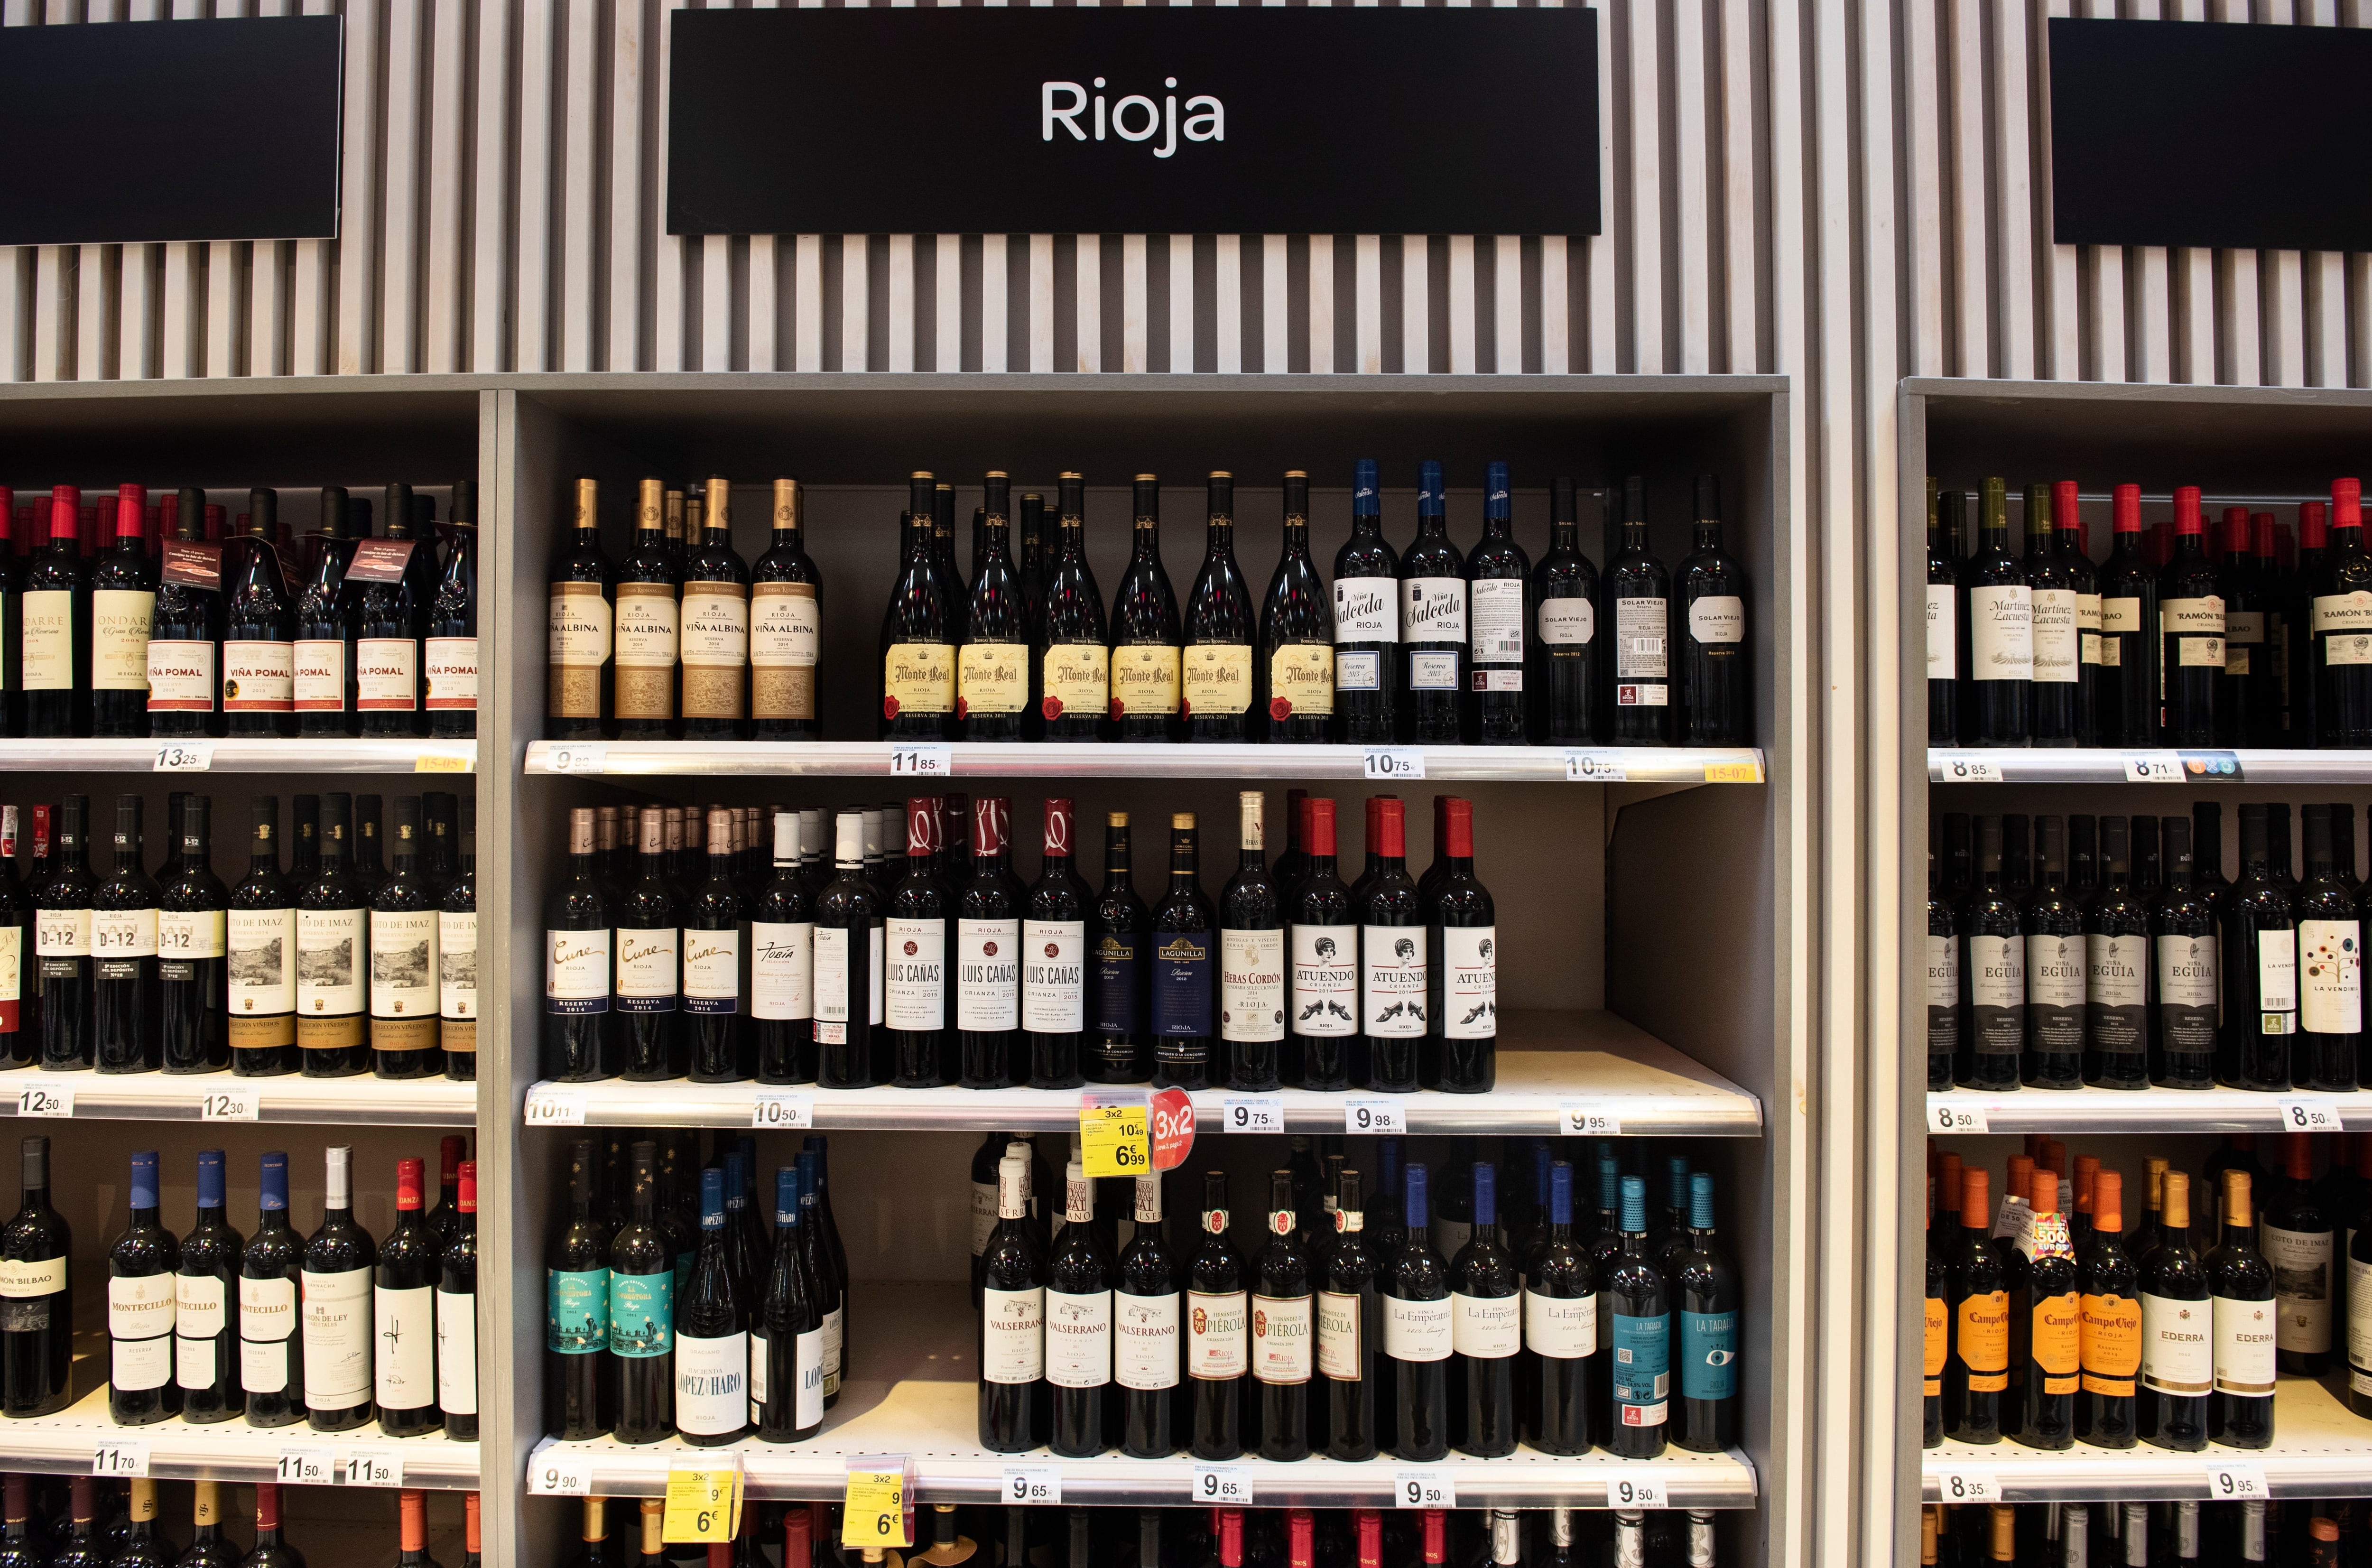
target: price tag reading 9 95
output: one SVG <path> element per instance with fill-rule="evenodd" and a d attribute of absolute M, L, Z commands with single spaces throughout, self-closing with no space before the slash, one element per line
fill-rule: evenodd
<path fill-rule="evenodd" d="M 1003 1472 L 1003 1502 L 1014 1505 L 1058 1505 L 1063 1502 L 1062 1471 L 1052 1467 L 1008 1467 Z"/>
<path fill-rule="evenodd" d="M 1661 1509 L 1669 1505 L 1665 1484 L 1661 1479 L 1649 1476 L 1632 1477 L 1618 1476 L 1608 1481 L 1608 1507 L 1624 1510 Z"/>
<path fill-rule="evenodd" d="M 1284 1102 L 1280 1097 L 1244 1098 L 1228 1096 L 1222 1103 L 1224 1131 L 1227 1132 L 1276 1133 L 1285 1132 Z"/>
<path fill-rule="evenodd" d="M 1398 1469 L 1394 1471 L 1394 1501 L 1396 1508 L 1436 1509 L 1451 1509 L 1457 1506 L 1454 1477 L 1447 1469 Z"/>
<path fill-rule="evenodd" d="M 1557 1132 L 1566 1136 L 1619 1136 L 1622 1130 L 1620 1116 L 1610 1105 L 1578 1101 L 1559 1101 Z"/>
<path fill-rule="evenodd" d="M 2242 1461 L 2212 1465 L 2207 1469 L 2209 1500 L 2223 1502 L 2267 1501 L 2270 1497 L 2268 1479 L 2262 1464 Z"/>
<path fill-rule="evenodd" d="M 1355 1134 L 1400 1134 L 1406 1133 L 1405 1101 L 1399 1097 L 1366 1097 L 1345 1100 L 1345 1132 Z"/>
<path fill-rule="evenodd" d="M 1084 1173 L 1088 1179 L 1148 1175 L 1151 1169 L 1146 1104 L 1140 1102 L 1111 1104 L 1083 1103 L 1080 1112 Z"/>

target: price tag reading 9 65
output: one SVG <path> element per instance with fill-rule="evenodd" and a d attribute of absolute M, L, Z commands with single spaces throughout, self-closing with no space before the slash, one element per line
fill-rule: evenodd
<path fill-rule="evenodd" d="M 1669 1505 L 1665 1484 L 1661 1479 L 1646 1476 L 1634 1477 L 1617 1476 L 1608 1481 L 1608 1507 L 1625 1510 L 1661 1509 Z"/>
<path fill-rule="evenodd" d="M 1398 1097 L 1368 1097 L 1345 1100 L 1345 1132 L 1355 1134 L 1401 1134 L 1407 1132 L 1404 1100 Z"/>
<path fill-rule="evenodd" d="M 813 1128 L 813 1102 L 811 1095 L 760 1091 L 753 1101 L 750 1126 L 759 1129 L 792 1130 Z"/>
<path fill-rule="evenodd" d="M 1229 1097 L 1223 1100 L 1223 1131 L 1228 1132 L 1275 1133 L 1285 1132 L 1284 1102 L 1280 1097 L 1244 1098 Z"/>
<path fill-rule="evenodd" d="M 2270 1496 L 2268 1480 L 2262 1465 L 2251 1462 L 2212 1464 L 2207 1469 L 2209 1500 L 2223 1502 L 2268 1501 Z"/>
<path fill-rule="evenodd" d="M 145 1478 L 149 1474 L 149 1446 L 145 1440 L 115 1439 L 100 1445 L 94 1451 L 91 1475 L 99 1477 Z"/>
<path fill-rule="evenodd" d="M 70 1119 L 74 1115 L 75 1091 L 71 1086 L 42 1086 L 25 1088 L 18 1095 L 17 1116 L 24 1117 Z"/>
<path fill-rule="evenodd" d="M 1446 1469 L 1395 1469 L 1393 1485 L 1395 1507 L 1448 1510 L 1457 1506 L 1453 1475 Z"/>
<path fill-rule="evenodd" d="M 1250 1469 L 1240 1466 L 1196 1464 L 1193 1468 L 1192 1484 L 1192 1500 L 1196 1505 L 1250 1506 L 1253 1502 L 1254 1487 Z"/>
<path fill-rule="evenodd" d="M 1422 780 L 1425 778 L 1425 756 L 1422 748 L 1407 747 L 1369 747 L 1364 752 L 1363 775 L 1367 780 Z"/>
<path fill-rule="evenodd" d="M 1058 1505 L 1063 1502 L 1062 1472 L 1052 1467 L 1007 1467 L 1003 1472 L 1002 1494 L 1005 1504 L 1016 1505 Z"/>

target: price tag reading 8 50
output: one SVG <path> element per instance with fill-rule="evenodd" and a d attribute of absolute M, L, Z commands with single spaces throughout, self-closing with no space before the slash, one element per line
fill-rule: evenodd
<path fill-rule="evenodd" d="M 2283 1131 L 2296 1132 L 2344 1131 L 2337 1102 L 2327 1099 L 2300 1097 L 2288 1097 L 2277 1100 L 2277 1107 Z"/>
<path fill-rule="evenodd" d="M 1141 1102 L 1115 1104 L 1083 1103 L 1080 1113 L 1084 1174 L 1090 1179 L 1112 1177 L 1133 1178 L 1148 1174 L 1151 1168 L 1146 1105 Z"/>

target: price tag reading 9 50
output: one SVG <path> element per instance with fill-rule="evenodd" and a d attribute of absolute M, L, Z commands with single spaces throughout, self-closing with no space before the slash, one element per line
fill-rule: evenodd
<path fill-rule="evenodd" d="M 1401 1134 L 1407 1132 L 1404 1100 L 1398 1097 L 1368 1097 L 1345 1100 L 1345 1132 L 1355 1134 Z"/>
<path fill-rule="evenodd" d="M 1284 1102 L 1280 1097 L 1244 1098 L 1229 1097 L 1222 1101 L 1223 1131 L 1229 1132 L 1274 1133 L 1285 1132 Z"/>
<path fill-rule="evenodd" d="M 2270 1496 L 2267 1476 L 2262 1463 L 2243 1462 L 2212 1464 L 2207 1469 L 2209 1500 L 2224 1502 L 2267 1501 Z"/>
<path fill-rule="evenodd" d="M 1250 1470 L 1241 1466 L 1196 1464 L 1193 1468 L 1192 1484 L 1192 1502 L 1203 1505 L 1250 1506 L 1253 1501 L 1254 1487 Z"/>
<path fill-rule="evenodd" d="M 149 1474 L 149 1446 L 145 1440 L 115 1439 L 99 1445 L 94 1451 L 91 1475 L 99 1477 L 144 1478 Z"/>
<path fill-rule="evenodd" d="M 1146 1104 L 1140 1102 L 1115 1104 L 1084 1103 L 1080 1113 L 1084 1174 L 1089 1178 L 1144 1176 L 1151 1170 Z"/>
<path fill-rule="evenodd" d="M 41 1086 L 25 1088 L 18 1095 L 17 1116 L 24 1117 L 70 1119 L 74 1115 L 75 1091 L 71 1086 Z"/>
<path fill-rule="evenodd" d="M 1422 780 L 1425 778 L 1425 757 L 1423 749 L 1411 747 L 1369 747 L 1364 752 L 1363 776 L 1369 780 Z"/>
<path fill-rule="evenodd" d="M 753 1100 L 750 1126 L 759 1129 L 790 1130 L 809 1129 L 813 1126 L 813 1098 L 806 1094 L 760 1091 Z"/>
<path fill-rule="evenodd" d="M 952 775 L 952 749 L 947 745 L 901 745 L 891 748 L 889 771 L 892 777 L 947 777 Z"/>
<path fill-rule="evenodd" d="M 1393 1485 L 1395 1506 L 1399 1508 L 1449 1509 L 1456 1507 L 1455 1481 L 1452 1474 L 1446 1469 L 1395 1469 Z"/>
<path fill-rule="evenodd" d="M 1664 1481 L 1651 1476 L 1630 1477 L 1617 1476 L 1608 1481 L 1608 1507 L 1627 1510 L 1661 1509 L 1669 1505 Z"/>
<path fill-rule="evenodd" d="M 1059 1505 L 1063 1501 L 1062 1472 L 1051 1467 L 1007 1467 L 1003 1472 L 1002 1494 L 1005 1504 L 1015 1505 Z"/>

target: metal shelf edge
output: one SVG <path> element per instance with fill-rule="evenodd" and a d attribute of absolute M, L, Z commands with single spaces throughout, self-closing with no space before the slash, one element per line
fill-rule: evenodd
<path fill-rule="evenodd" d="M 2372 784 L 2372 750 L 2187 748 L 2001 749 L 1930 747 L 1926 752 L 1926 773 L 1930 784 L 2138 783 L 2127 770 L 2128 759 L 2176 759 L 2180 770 L 2179 776 L 2156 782 L 2208 785 L 2281 784 Z M 1947 776 L 1959 760 L 1982 761 L 1999 773 L 1998 780 Z"/>
<path fill-rule="evenodd" d="M 479 747 L 475 740 L 384 739 L 201 739 L 187 741 L 151 739 L 0 739 L 0 772 L 169 772 L 180 777 L 192 772 L 293 774 L 473 773 Z M 157 752 L 164 745 L 204 749 L 204 766 L 159 770 Z"/>
<path fill-rule="evenodd" d="M 204 1121 L 201 1104 L 210 1093 L 231 1088 L 254 1089 L 259 1096 L 259 1124 L 471 1126 L 476 1121 L 477 1086 L 472 1082 L 438 1079 L 414 1085 L 364 1076 L 343 1079 L 306 1079 L 300 1076 L 241 1077 L 227 1072 L 188 1075 L 148 1074 L 101 1076 L 93 1073 L 45 1073 L 33 1068 L 0 1074 L 0 1118 L 18 1117 L 22 1091 L 40 1087 L 74 1092 L 72 1121 Z M 25 1121 L 70 1120 L 38 1116 Z"/>
<path fill-rule="evenodd" d="M 2056 1132 L 2072 1130 L 2108 1134 L 2173 1132 L 2270 1132 L 2285 1130 L 2280 1106 L 2287 1099 L 2330 1102 L 2350 1131 L 2372 1131 L 2372 1091 L 2330 1094 L 2303 1090 L 2288 1095 L 2236 1090 L 2052 1091 L 2029 1087 L 2001 1096 L 1964 1090 L 1927 1093 L 1928 1133 L 1950 1136 L 1940 1125 L 1939 1109 L 1975 1110 L 1982 1114 L 1983 1131 L 1990 1133 Z"/>

